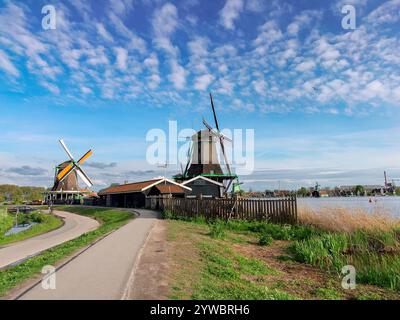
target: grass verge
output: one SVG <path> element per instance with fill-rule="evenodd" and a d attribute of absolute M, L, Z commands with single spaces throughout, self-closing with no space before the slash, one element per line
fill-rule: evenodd
<path fill-rule="evenodd" d="M 306 299 L 400 299 L 399 281 L 400 269 L 398 250 L 400 235 L 397 229 L 373 230 L 357 230 L 350 232 L 336 232 L 309 225 L 286 226 L 254 221 L 219 221 L 205 222 L 203 218 L 190 219 L 167 213 L 166 217 L 171 218 L 168 222 L 169 241 L 171 245 L 173 270 L 184 270 L 172 276 L 171 297 L 181 299 L 287 299 L 295 298 Z M 341 287 L 341 268 L 348 264 L 356 266 L 357 276 L 357 290 L 346 290 Z M 252 265 L 264 265 L 265 274 L 256 274 L 252 270 L 248 273 L 240 266 L 240 262 L 250 258 Z M 183 257 L 188 251 L 192 254 Z"/>
<path fill-rule="evenodd" d="M 5 207 L 0 207 L 0 238 L 6 232 L 13 226 L 13 218 L 7 212 Z"/>
<path fill-rule="evenodd" d="M 29 259 L 18 265 L 0 271 L 0 296 L 3 296 L 11 289 L 40 272 L 44 265 L 54 265 L 59 261 L 65 258 L 80 249 L 90 244 L 99 238 L 127 223 L 133 217 L 132 213 L 115 209 L 86 208 L 80 207 L 58 207 L 58 209 L 83 215 L 96 219 L 101 223 L 99 228 L 45 251 L 39 255 Z"/>
<path fill-rule="evenodd" d="M 232 246 L 230 235 L 225 229 L 227 239 L 221 239 L 220 235 L 215 236 L 211 228 L 204 224 L 170 220 L 167 228 L 168 232 L 167 239 L 173 250 L 169 250 L 173 272 L 170 299 L 203 299 L 220 300 L 235 299 L 239 300 L 244 299 L 274 300 L 279 299 L 295 299 L 292 295 L 278 289 L 267 287 L 264 282 L 265 277 L 279 273 L 260 260 L 238 253 Z"/>
<path fill-rule="evenodd" d="M 8 215 L 3 221 L 5 220 L 5 224 L 0 221 L 1 228 L 0 226 L 0 247 L 4 245 L 19 241 L 25 240 L 32 237 L 48 232 L 55 229 L 59 228 L 63 223 L 61 219 L 55 216 L 47 214 L 44 214 L 38 211 L 27 214 L 20 214 L 18 223 L 26 222 L 32 222 L 37 223 L 27 230 L 14 234 L 6 236 L 3 234 L 7 231 L 12 227 L 14 220 L 12 216 Z M 22 219 L 25 221 L 20 221 Z"/>

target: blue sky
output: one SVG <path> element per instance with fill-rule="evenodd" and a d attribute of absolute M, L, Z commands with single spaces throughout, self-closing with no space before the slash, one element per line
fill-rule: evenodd
<path fill-rule="evenodd" d="M 66 158 L 56 140 L 64 138 L 76 158 L 92 147 L 95 154 L 85 167 L 99 189 L 111 183 L 151 178 L 163 172 L 146 162 L 146 133 L 153 128 L 167 129 L 169 120 L 178 120 L 178 128 L 201 128 L 202 115 L 211 121 L 208 92 L 213 92 L 222 128 L 249 128 L 255 131 L 255 171 L 242 177 L 246 188 L 261 189 L 265 188 L 311 186 L 317 181 L 326 186 L 360 183 L 373 184 L 382 183 L 384 169 L 393 178 L 400 178 L 400 1 L 352 0 L 324 1 L 225 0 L 211 1 L 153 1 L 149 0 L 91 1 L 78 0 L 52 1 L 57 13 L 57 30 L 43 30 L 41 8 L 49 2 L 40 0 L 14 1 L 0 1 L 0 183 L 49 186 L 53 177 L 53 167 Z M 356 8 L 356 30 L 346 30 L 341 27 L 341 9 L 347 3 Z M 170 166 L 171 175 L 180 170 L 176 167 Z"/>

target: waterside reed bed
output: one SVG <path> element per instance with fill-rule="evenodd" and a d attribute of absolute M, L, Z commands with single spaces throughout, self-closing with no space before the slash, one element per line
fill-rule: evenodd
<path fill-rule="evenodd" d="M 353 265 L 356 269 L 358 282 L 376 285 L 400 291 L 400 221 L 381 211 L 368 213 L 360 209 L 327 208 L 317 211 L 304 207 L 299 210 L 299 222 L 304 225 L 317 227 L 325 232 L 300 241 L 296 241 L 290 246 L 290 250 L 298 261 L 314 265 L 329 271 L 340 273 L 342 267 L 346 265 Z"/>
<path fill-rule="evenodd" d="M 390 216 L 389 213 L 379 209 L 375 209 L 373 212 L 369 213 L 362 209 L 333 208 L 329 207 L 323 208 L 316 210 L 306 206 L 300 206 L 298 214 L 299 223 L 305 225 L 313 226 L 326 231 L 352 233 L 359 230 L 370 231 L 390 231 L 397 228 L 400 228 L 400 220 Z"/>
<path fill-rule="evenodd" d="M 259 239 L 259 245 L 270 245 L 275 240 L 288 240 L 287 248 L 293 259 L 299 262 L 316 266 L 330 273 L 341 275 L 342 268 L 347 265 L 353 265 L 356 269 L 356 279 L 357 283 L 369 284 L 400 291 L 400 221 L 383 212 L 368 213 L 360 209 L 353 210 L 338 208 L 322 209 L 318 211 L 303 207 L 298 211 L 298 225 L 285 225 L 275 224 L 265 221 L 255 221 L 233 220 L 223 221 L 219 220 L 207 222 L 210 226 L 210 236 L 217 238 L 223 238 L 226 230 L 241 232 L 249 232 L 257 235 Z M 164 218 L 184 220 L 199 223 L 206 223 L 205 219 L 189 219 L 166 209 L 164 213 Z"/>

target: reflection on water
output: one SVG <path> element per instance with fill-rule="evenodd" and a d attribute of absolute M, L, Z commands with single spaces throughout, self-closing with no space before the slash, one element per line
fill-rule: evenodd
<path fill-rule="evenodd" d="M 400 197 L 393 196 L 387 197 L 339 197 L 317 198 L 298 198 L 298 204 L 300 208 L 303 205 L 309 206 L 313 209 L 338 207 L 351 209 L 354 208 L 360 208 L 368 212 L 372 212 L 376 210 L 385 211 L 395 217 L 400 217 Z"/>
<path fill-rule="evenodd" d="M 7 236 L 14 234 L 30 229 L 35 223 L 29 223 L 25 224 L 12 227 L 11 229 L 7 231 L 4 235 Z"/>

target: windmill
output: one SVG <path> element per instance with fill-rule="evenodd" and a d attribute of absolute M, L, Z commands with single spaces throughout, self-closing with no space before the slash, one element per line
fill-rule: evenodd
<path fill-rule="evenodd" d="M 191 144 L 188 151 L 188 160 L 185 169 L 182 174 L 174 177 L 178 180 L 184 181 L 200 175 L 224 184 L 226 193 L 234 179 L 238 179 L 236 175 L 232 173 L 226 153 L 225 142 L 232 142 L 232 140 L 223 134 L 220 129 L 212 96 L 210 92 L 210 99 L 215 125 L 213 128 L 203 117 L 203 124 L 206 128 L 199 131 L 191 137 Z M 226 167 L 227 173 L 224 173 L 219 162 L 217 151 L 217 144 L 219 143 Z"/>
<path fill-rule="evenodd" d="M 80 190 L 78 182 L 78 175 L 88 188 L 92 187 L 93 184 L 90 179 L 86 174 L 80 166 L 93 154 L 92 150 L 87 151 L 78 161 L 76 161 L 67 147 L 64 141 L 61 139 L 59 141 L 62 147 L 65 151 L 69 158 L 69 160 L 63 162 L 56 167 L 55 172 L 54 184 L 51 191 L 47 192 L 47 201 L 60 200 L 62 201 L 74 199 L 83 193 L 88 193 Z"/>

